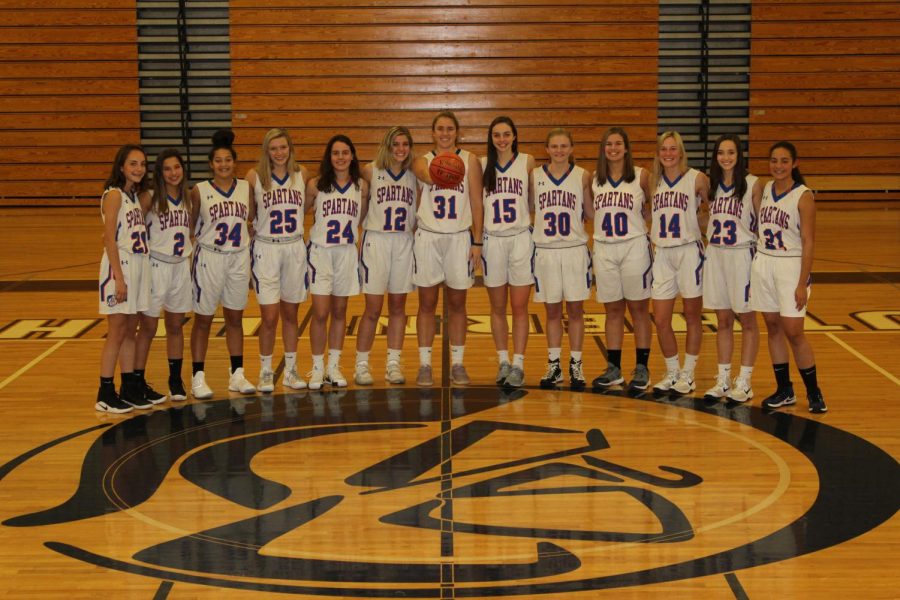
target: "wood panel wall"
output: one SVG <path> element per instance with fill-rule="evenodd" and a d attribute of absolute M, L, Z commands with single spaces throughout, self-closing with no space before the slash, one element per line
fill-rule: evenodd
<path fill-rule="evenodd" d="M 545 133 L 554 126 L 568 126 L 574 133 L 577 157 L 585 164 L 596 159 L 599 139 L 606 126 L 621 125 L 630 131 L 638 156 L 648 160 L 652 155 L 656 130 L 658 2 L 563 0 L 560 4 L 537 0 L 443 0 L 437 8 L 404 0 L 319 0 L 306 6 L 289 0 L 274 0 L 261 4 L 251 0 L 231 0 L 232 116 L 243 168 L 257 159 L 264 133 L 273 126 L 286 127 L 292 134 L 300 160 L 315 171 L 327 141 L 335 132 L 350 135 L 362 160 L 371 160 L 382 135 L 392 125 L 401 124 L 411 128 L 419 153 L 431 146 L 431 120 L 442 108 L 455 111 L 461 122 L 461 146 L 484 155 L 487 126 L 496 115 L 509 114 L 518 125 L 520 150 L 543 159 Z"/>
<path fill-rule="evenodd" d="M 117 148 L 124 143 L 137 143 L 141 139 L 137 75 L 136 10 L 134 0 L 0 0 L 0 200 L 9 203 L 24 198 L 47 198 L 98 197 Z"/>
<path fill-rule="evenodd" d="M 773 142 L 783 139 L 795 141 L 801 158 L 801 170 L 815 187 L 824 190 L 900 190 L 900 2 L 852 1 L 754 0 L 752 7 L 752 32 L 750 136 L 751 170 L 762 175 L 768 173 L 767 152 Z"/>

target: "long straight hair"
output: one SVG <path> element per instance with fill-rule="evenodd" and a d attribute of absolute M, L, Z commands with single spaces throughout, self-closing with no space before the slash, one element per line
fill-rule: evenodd
<path fill-rule="evenodd" d="M 320 175 L 316 186 L 319 191 L 328 192 L 334 189 L 336 181 L 336 173 L 331 161 L 331 154 L 334 144 L 338 142 L 342 142 L 350 148 L 352 157 L 349 170 L 350 177 L 352 182 L 355 187 L 359 188 L 360 167 L 355 147 L 349 137 L 342 134 L 338 134 L 333 136 L 328 142 L 321 161 L 319 171 Z"/>
<path fill-rule="evenodd" d="M 286 139 L 289 149 L 289 153 L 286 168 L 292 184 L 295 175 L 299 170 L 295 157 L 293 144 L 290 135 L 285 129 L 279 128 L 273 128 L 266 133 L 263 140 L 261 155 L 256 167 L 257 175 L 257 180 L 265 191 L 270 191 L 272 187 L 272 165 L 268 150 L 270 143 L 274 140 L 282 137 Z"/>
<path fill-rule="evenodd" d="M 671 138 L 675 140 L 679 150 L 681 157 L 679 164 L 679 169 L 682 174 L 686 172 L 689 168 L 688 159 L 682 136 L 675 130 L 663 132 L 658 136 L 656 150 L 653 163 L 650 185 L 650 193 L 654 195 L 659 182 L 662 177 L 663 171 L 659 157 L 659 153 L 666 139 Z"/>
<path fill-rule="evenodd" d="M 721 167 L 718 162 L 717 155 L 721 145 L 725 141 L 730 141 L 736 145 L 737 159 L 733 171 L 732 180 L 737 201 L 741 203 L 747 189 L 746 179 L 747 171 L 743 150 L 742 142 L 739 136 L 735 134 L 723 134 L 716 140 L 709 167 L 710 189 L 710 194 L 713 199 L 716 194 L 720 184 L 723 180 L 724 175 Z"/>
<path fill-rule="evenodd" d="M 633 182 L 635 178 L 635 171 L 629 137 L 624 129 L 620 127 L 610 127 L 604 134 L 600 143 L 599 155 L 595 172 L 595 180 L 598 186 L 603 186 L 610 177 L 609 168 L 605 153 L 605 147 L 610 136 L 614 134 L 620 135 L 623 139 L 626 152 L 624 159 L 623 179 L 627 182 Z"/>
<path fill-rule="evenodd" d="M 385 170 L 390 168 L 392 161 L 392 145 L 394 141 L 398 136 L 403 135 L 408 139 L 410 151 L 401 166 L 401 171 L 408 169 L 413 161 L 413 150 L 414 144 L 412 136 L 408 128 L 401 126 L 394 126 L 388 130 L 382 139 L 376 153 L 374 161 L 374 165 L 377 169 Z"/>
<path fill-rule="evenodd" d="M 785 141 L 779 141 L 771 146 L 769 153 L 770 159 L 772 154 L 777 148 L 782 148 L 788 151 L 792 158 L 792 162 L 796 162 L 798 156 L 796 148 L 791 142 Z M 806 185 L 805 179 L 800 172 L 799 167 L 793 167 L 792 169 L 791 176 L 794 181 L 802 185 Z"/>
<path fill-rule="evenodd" d="M 553 137 L 561 135 L 567 137 L 573 150 L 569 157 L 568 161 L 571 165 L 575 164 L 574 148 L 575 144 L 572 133 L 568 129 L 561 127 L 556 127 L 549 131 L 546 138 L 545 145 L 549 145 L 549 140 Z"/>
<path fill-rule="evenodd" d="M 496 168 L 498 160 L 498 153 L 496 148 L 493 143 L 492 134 L 494 127 L 502 123 L 507 124 L 511 129 L 514 137 L 512 145 L 513 156 L 515 157 L 518 152 L 518 146 L 517 129 L 512 119 L 507 116 L 498 116 L 493 120 L 489 126 L 487 140 L 487 158 L 484 175 L 484 189 L 487 194 L 493 193 L 496 187 Z"/>
<path fill-rule="evenodd" d="M 138 151 L 144 154 L 146 162 L 146 153 L 142 146 L 134 144 L 126 144 L 119 148 L 114 159 L 110 174 L 104 184 L 104 191 L 110 188 L 124 188 L 127 182 L 125 176 L 122 171 L 129 154 L 133 151 Z M 136 186 L 134 193 L 140 193 L 146 190 L 149 184 L 149 178 L 146 172 L 141 181 Z"/>
<path fill-rule="evenodd" d="M 159 153 L 155 160 L 153 175 L 154 203 L 154 208 L 158 214 L 164 214 L 168 212 L 169 208 L 167 196 L 167 189 L 164 174 L 164 162 L 170 158 L 176 158 L 182 168 L 183 174 L 182 180 L 179 186 L 179 197 L 183 207 L 190 213 L 191 211 L 191 202 L 184 159 L 178 149 L 172 148 L 167 148 Z"/>

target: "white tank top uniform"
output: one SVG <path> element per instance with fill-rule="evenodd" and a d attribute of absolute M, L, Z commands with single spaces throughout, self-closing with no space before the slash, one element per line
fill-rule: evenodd
<path fill-rule="evenodd" d="M 281 180 L 271 173 L 270 190 L 265 190 L 259 181 L 254 188 L 256 207 L 255 240 L 271 243 L 283 243 L 296 241 L 303 238 L 303 230 L 305 183 L 301 172 L 297 171 L 293 175 L 287 174 Z"/>
<path fill-rule="evenodd" d="M 417 213 L 418 227 L 415 233 L 413 282 L 420 287 L 428 287 L 443 283 L 454 289 L 468 289 L 474 284 L 474 268 L 469 259 L 472 241 L 470 229 L 473 221 L 471 210 L 468 171 L 470 152 L 459 148 L 456 152 L 465 164 L 466 172 L 461 182 L 454 187 L 445 188 L 420 182 L 420 195 Z M 425 155 L 429 166 L 435 155 L 433 150 Z"/>
<path fill-rule="evenodd" d="M 806 306 L 797 311 L 794 297 L 802 268 L 802 244 L 799 200 L 810 189 L 799 182 L 782 195 L 776 195 L 773 181 L 764 186 L 759 214 L 759 235 L 757 243 L 758 252 L 753 262 L 751 281 L 751 309 L 764 312 L 775 312 L 788 317 L 803 317 L 806 312 Z M 811 281 L 807 279 L 806 286 L 809 295 Z"/>
<path fill-rule="evenodd" d="M 598 302 L 615 302 L 622 299 L 639 300 L 649 298 L 652 279 L 652 255 L 643 210 L 646 199 L 641 183 L 643 168 L 634 166 L 634 180 L 628 182 L 622 178 L 616 182 L 608 178 L 600 185 L 592 178 L 593 207 L 595 212 L 594 221 L 594 253 L 593 260 Z"/>
<path fill-rule="evenodd" d="M 710 204 L 710 215 L 707 230 L 708 245 L 706 251 L 703 289 L 704 307 L 711 309 L 732 310 L 739 314 L 749 312 L 751 262 L 756 251 L 757 213 L 752 201 L 753 190 L 758 178 L 749 173 L 745 178 L 746 188 L 742 198 L 735 197 L 736 185 L 728 186 L 720 183 Z"/>
<path fill-rule="evenodd" d="M 121 196 L 121 202 L 117 217 L 115 240 L 119 255 L 120 266 L 122 270 L 127 288 L 127 299 L 119 304 L 116 299 L 116 291 L 108 256 L 104 247 L 99 276 L 99 310 L 101 314 L 135 314 L 147 310 L 149 303 L 150 284 L 149 269 L 149 249 L 144 215 L 137 197 L 119 188 L 109 188 L 103 192 L 100 205 L 101 219 L 105 225 L 106 218 L 103 212 L 103 204 L 110 191 L 118 191 Z"/>
<path fill-rule="evenodd" d="M 651 297 L 659 300 L 675 298 L 679 293 L 685 298 L 702 297 L 702 276 L 705 257 L 699 224 L 697 217 L 699 202 L 696 192 L 696 179 L 700 171 L 690 169 L 672 182 L 663 174 L 660 178 L 652 198 L 651 238 L 656 250 L 652 273 L 653 279 Z"/>
<path fill-rule="evenodd" d="M 214 314 L 219 303 L 230 310 L 244 310 L 248 298 L 250 271 L 249 235 L 248 224 L 250 205 L 249 183 L 245 180 L 235 179 L 229 190 L 221 190 L 208 179 L 197 184 L 200 201 L 198 221 L 195 226 L 197 245 L 193 260 L 193 309 L 195 313 L 205 315 Z"/>
<path fill-rule="evenodd" d="M 167 210 L 164 214 L 157 212 L 155 204 L 152 210 L 145 217 L 149 241 L 151 273 L 151 296 L 149 309 L 145 313 L 153 317 L 159 317 L 162 308 L 174 313 L 185 313 L 191 310 L 191 287 L 189 258 L 193 249 L 190 233 L 190 215 L 182 200 L 167 196 Z"/>
<path fill-rule="evenodd" d="M 298 304 L 306 299 L 309 284 L 306 246 L 303 241 L 305 208 L 305 181 L 300 170 L 279 179 L 274 173 L 270 174 L 270 190 L 265 190 L 259 180 L 254 189 L 256 211 L 255 234 L 252 246 L 251 266 L 252 282 L 259 304 L 264 305 L 276 304 L 281 301 Z"/>
<path fill-rule="evenodd" d="M 592 280 L 591 258 L 586 245 L 588 237 L 584 228 L 584 190 L 583 185 L 584 169 L 573 164 L 559 180 L 550 174 L 547 164 L 533 170 L 534 175 L 535 219 L 533 238 L 536 247 L 534 260 L 535 290 L 535 301 L 549 303 L 583 301 L 589 297 Z"/>
<path fill-rule="evenodd" d="M 310 233 L 309 259 L 310 277 L 310 290 L 313 294 L 320 295 L 351 296 L 359 293 L 358 255 L 356 245 L 357 231 L 360 222 L 361 200 L 361 188 L 350 180 L 343 188 L 335 184 L 330 191 L 317 193 L 315 200 L 315 220 Z"/>
<path fill-rule="evenodd" d="M 531 228 L 530 208 L 528 203 L 530 179 L 528 170 L 529 154 L 518 153 L 505 165 L 496 165 L 495 170 L 495 189 L 489 193 L 485 188 L 484 207 L 483 246 L 481 256 L 485 287 L 497 287 L 507 284 L 519 286 L 530 285 L 534 282 L 531 263 L 534 251 Z M 482 170 L 486 169 L 488 159 L 484 156 L 481 160 Z"/>
<path fill-rule="evenodd" d="M 470 152 L 459 148 L 456 152 L 466 166 L 466 173 L 461 182 L 452 188 L 443 188 L 439 186 L 420 183 L 421 191 L 420 203 L 417 214 L 420 228 L 434 233 L 456 233 L 468 230 L 472 224 L 472 219 L 469 195 L 468 168 Z M 425 155 L 429 166 L 435 155 L 434 150 Z"/>
<path fill-rule="evenodd" d="M 236 253 L 248 248 L 250 240 L 247 223 L 249 215 L 249 185 L 246 180 L 234 179 L 230 190 L 221 190 L 208 179 L 197 183 L 200 199 L 200 207 L 196 233 L 197 242 L 204 249 L 219 253 Z"/>
<path fill-rule="evenodd" d="M 413 233 L 416 221 L 416 198 L 418 183 L 414 174 L 407 168 L 396 174 L 389 169 L 379 169 L 373 165 L 367 214 L 363 226 L 364 230 L 360 251 L 360 276 L 363 293 L 376 295 L 408 293 L 414 290 L 413 278 Z"/>

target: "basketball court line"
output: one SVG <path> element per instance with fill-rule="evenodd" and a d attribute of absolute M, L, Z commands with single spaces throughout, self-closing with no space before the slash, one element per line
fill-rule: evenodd
<path fill-rule="evenodd" d="M 5 379 L 0 384 L 0 391 L 4 388 L 41 361 L 55 351 L 69 340 L 61 340 L 43 352 L 30 362 Z"/>
<path fill-rule="evenodd" d="M 900 380 L 892 374 L 856 350 L 848 344 L 840 339 L 830 332 L 826 332 L 827 336 L 864 363 L 883 375 L 892 382 L 900 387 Z"/>

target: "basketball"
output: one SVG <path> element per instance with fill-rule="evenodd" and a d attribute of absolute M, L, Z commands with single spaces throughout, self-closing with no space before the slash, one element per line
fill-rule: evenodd
<path fill-rule="evenodd" d="M 429 174 L 434 184 L 444 188 L 454 187 L 462 181 L 465 176 L 465 164 L 461 158 L 456 154 L 450 153 L 436 155 L 429 165 Z"/>

